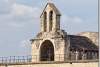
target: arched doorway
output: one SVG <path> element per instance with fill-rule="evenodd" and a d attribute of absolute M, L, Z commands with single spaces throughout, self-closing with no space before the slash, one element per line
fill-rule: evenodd
<path fill-rule="evenodd" d="M 51 41 L 47 40 L 43 42 L 40 48 L 40 61 L 54 61 L 54 47 Z"/>

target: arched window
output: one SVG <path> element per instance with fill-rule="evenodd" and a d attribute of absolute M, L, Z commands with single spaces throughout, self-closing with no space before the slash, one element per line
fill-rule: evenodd
<path fill-rule="evenodd" d="M 53 11 L 50 11 L 49 16 L 49 31 L 52 31 L 53 23 Z"/>
<path fill-rule="evenodd" d="M 47 12 L 44 12 L 44 32 L 46 32 L 47 28 Z"/>

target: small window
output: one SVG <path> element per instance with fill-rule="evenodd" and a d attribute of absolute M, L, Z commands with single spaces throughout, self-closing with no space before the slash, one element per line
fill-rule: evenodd
<path fill-rule="evenodd" d="M 49 31 L 52 31 L 53 23 L 53 11 L 50 11 L 49 16 Z"/>
<path fill-rule="evenodd" d="M 44 27 L 44 32 L 46 32 L 47 28 L 47 12 L 44 12 L 44 25 L 43 23 Z"/>

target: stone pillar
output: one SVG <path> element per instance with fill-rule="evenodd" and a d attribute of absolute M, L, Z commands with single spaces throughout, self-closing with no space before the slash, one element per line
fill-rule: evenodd
<path fill-rule="evenodd" d="M 43 20 L 44 22 L 43 16 L 42 14 L 41 19 L 41 32 L 44 32 L 44 23 Z"/>
<path fill-rule="evenodd" d="M 86 61 L 88 58 L 88 52 L 86 52 Z"/>
<path fill-rule="evenodd" d="M 60 30 L 60 15 L 58 15 L 54 14 L 53 17 L 53 31 L 56 32 L 58 30 Z"/>
<path fill-rule="evenodd" d="M 95 54 L 96 53 L 92 52 L 92 59 L 95 59 Z"/>
<path fill-rule="evenodd" d="M 95 57 L 97 60 L 98 55 L 97 57 L 97 52 L 95 52 Z"/>
<path fill-rule="evenodd" d="M 82 58 L 82 60 L 86 60 L 86 55 L 87 54 L 83 53 Z"/>
<path fill-rule="evenodd" d="M 56 30 L 60 30 L 60 15 L 57 15 L 56 18 Z"/>
<path fill-rule="evenodd" d="M 76 56 L 75 58 L 76 60 L 77 61 L 79 56 L 79 52 L 77 51 L 75 52 Z"/>
<path fill-rule="evenodd" d="M 75 51 L 71 51 L 71 60 L 76 60 L 76 55 Z"/>
<path fill-rule="evenodd" d="M 89 51 L 88 54 L 88 59 L 92 58 L 89 56 L 91 55 Z"/>

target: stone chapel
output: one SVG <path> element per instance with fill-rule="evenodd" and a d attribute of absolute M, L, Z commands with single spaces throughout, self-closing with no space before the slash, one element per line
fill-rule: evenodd
<path fill-rule="evenodd" d="M 41 29 L 39 33 L 38 33 L 34 39 L 31 39 L 32 45 L 32 62 L 47 61 L 60 61 L 75 60 L 85 60 L 98 59 L 98 46 L 94 45 L 96 44 L 92 42 L 88 37 L 77 35 L 68 35 L 67 32 L 66 32 L 60 28 L 60 22 L 61 14 L 59 10 L 57 8 L 54 3 L 52 3 L 48 2 L 43 10 L 42 14 L 40 15 L 41 23 Z"/>

